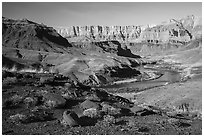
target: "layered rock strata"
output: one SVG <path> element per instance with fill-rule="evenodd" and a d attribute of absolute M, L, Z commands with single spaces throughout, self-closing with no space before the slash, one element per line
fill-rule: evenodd
<path fill-rule="evenodd" d="M 192 15 L 193 16 L 188 16 L 185 18 L 179 20 L 171 19 L 169 21 L 161 23 L 161 24 L 152 26 L 148 25 L 149 26 L 134 26 L 136 25 L 128 26 L 75 26 L 63 28 L 55 28 L 59 34 L 68 39 L 72 42 L 83 42 L 92 41 L 90 42 L 97 41 L 103 41 L 116 40 L 120 42 L 144 42 L 157 44 L 158 43 L 179 43 L 184 44 L 189 41 L 198 37 L 201 37 L 202 33 L 202 19 L 194 16 Z"/>
<path fill-rule="evenodd" d="M 120 41 L 130 41 L 136 39 L 140 36 L 142 29 L 140 26 L 136 26 L 132 25 L 133 26 L 75 26 L 64 28 L 55 28 L 59 34 L 60 34 L 64 37 L 68 38 L 75 37 L 79 37 L 83 36 L 88 38 L 89 39 L 99 41 L 115 40 Z"/>

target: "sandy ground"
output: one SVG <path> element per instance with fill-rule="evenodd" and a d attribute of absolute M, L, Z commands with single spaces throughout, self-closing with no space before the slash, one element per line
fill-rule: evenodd
<path fill-rule="evenodd" d="M 197 115 L 201 115 L 202 113 L 202 80 L 203 79 L 199 78 L 197 79 L 193 79 L 186 82 L 180 83 L 175 83 L 160 87 L 158 87 L 140 92 L 138 93 L 117 93 L 117 94 L 129 99 L 133 100 L 136 104 L 144 104 L 156 106 L 160 108 L 175 110 L 177 112 L 185 113 L 186 112 L 194 113 Z"/>

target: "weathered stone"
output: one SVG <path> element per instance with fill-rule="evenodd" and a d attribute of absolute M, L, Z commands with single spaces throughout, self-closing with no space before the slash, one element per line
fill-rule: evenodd
<path fill-rule="evenodd" d="M 99 109 L 101 106 L 98 104 L 94 102 L 89 100 L 86 100 L 80 104 L 80 107 L 84 110 L 91 108 L 94 108 Z"/>
<path fill-rule="evenodd" d="M 85 97 L 86 100 L 97 101 L 101 101 L 101 99 L 95 94 L 90 94 Z"/>
<path fill-rule="evenodd" d="M 122 110 L 120 108 L 116 108 L 104 102 L 101 103 L 102 109 L 102 111 L 110 115 L 113 115 L 120 114 L 120 110 Z"/>
<path fill-rule="evenodd" d="M 91 108 L 87 109 L 83 111 L 83 115 L 91 118 L 99 118 L 100 117 L 100 113 L 98 109 L 94 108 Z"/>
<path fill-rule="evenodd" d="M 52 107 L 63 107 L 66 103 L 66 101 L 60 94 L 48 93 L 43 95 L 43 99 L 45 106 Z"/>
<path fill-rule="evenodd" d="M 65 111 L 64 110 L 63 116 L 61 122 L 62 125 L 66 127 L 69 126 L 71 126 L 69 127 L 80 125 L 78 123 L 78 119 L 79 119 L 76 113 L 75 112 Z"/>
<path fill-rule="evenodd" d="M 131 109 L 130 107 L 131 112 L 135 113 L 135 114 L 143 112 L 143 111 L 146 109 L 142 107 L 137 105 L 134 105 Z"/>

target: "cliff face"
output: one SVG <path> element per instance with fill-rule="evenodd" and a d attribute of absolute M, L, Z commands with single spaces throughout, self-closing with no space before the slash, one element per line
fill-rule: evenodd
<path fill-rule="evenodd" d="M 68 38 L 79 37 L 85 37 L 87 38 L 86 41 L 92 40 L 93 41 L 107 41 L 111 40 L 124 41 L 129 41 L 137 39 L 140 36 L 142 28 L 139 26 L 71 26 L 73 27 L 61 28 L 55 28 L 59 34 L 60 34 L 64 37 Z"/>
<path fill-rule="evenodd" d="M 158 43 L 179 43 L 183 44 L 202 35 L 202 31 L 201 27 L 202 27 L 201 19 L 197 18 L 193 16 L 187 16 L 187 17 L 180 20 L 171 19 L 169 22 L 150 28 L 145 29 L 141 34 L 140 40 L 145 41 L 145 42 L 157 44 Z"/>
<path fill-rule="evenodd" d="M 141 42 L 156 43 L 154 44 L 161 43 L 180 43 L 184 44 L 184 43 L 201 36 L 202 34 L 202 28 L 201 30 L 202 24 L 202 19 L 201 18 L 197 18 L 193 16 L 187 16 L 187 17 L 180 20 L 170 19 L 170 21 L 164 23 L 153 27 L 149 26 L 148 27 L 142 26 L 75 26 L 64 28 L 55 28 L 59 34 L 73 42 L 77 42 L 92 41 L 97 41 L 116 40 L 122 42 Z"/>
<path fill-rule="evenodd" d="M 48 27 L 42 24 L 38 24 L 34 22 L 30 21 L 26 19 L 20 20 L 15 20 L 2 17 L 2 45 L 5 47 L 17 48 L 24 49 L 41 51 L 52 52 L 66 52 L 67 47 L 68 47 L 72 46 L 68 43 L 67 39 L 64 38 L 55 31 L 52 27 Z"/>

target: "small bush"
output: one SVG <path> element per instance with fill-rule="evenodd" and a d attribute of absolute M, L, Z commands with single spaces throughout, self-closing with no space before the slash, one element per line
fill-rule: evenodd
<path fill-rule="evenodd" d="M 19 106 L 22 102 L 23 101 L 23 97 L 22 97 L 18 95 L 15 95 L 13 96 L 4 102 L 4 106 L 2 107 L 6 108 L 10 108 L 19 107 Z"/>
<path fill-rule="evenodd" d="M 3 80 L 3 85 L 9 85 L 17 83 L 18 81 L 16 77 L 8 77 Z"/>
<path fill-rule="evenodd" d="M 15 114 L 17 115 L 13 115 L 8 118 L 13 122 L 19 122 L 27 118 L 26 117 L 26 116 L 22 114 Z"/>

